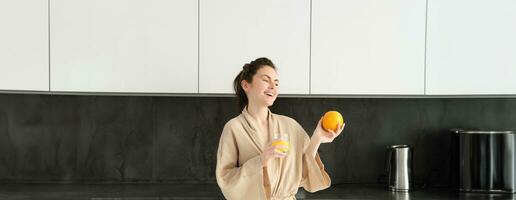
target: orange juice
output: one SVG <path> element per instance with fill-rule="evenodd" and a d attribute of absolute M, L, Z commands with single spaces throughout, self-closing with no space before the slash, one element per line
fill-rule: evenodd
<path fill-rule="evenodd" d="M 277 140 L 272 143 L 272 146 L 286 146 L 286 148 L 277 148 L 276 150 L 281 152 L 286 153 L 289 151 L 289 146 L 290 146 L 288 141 L 281 140 Z"/>
<path fill-rule="evenodd" d="M 290 144 L 289 143 L 289 138 L 287 134 L 275 134 L 274 133 L 273 138 L 272 146 L 287 146 L 284 148 L 277 148 L 276 151 L 286 153 L 289 151 Z"/>

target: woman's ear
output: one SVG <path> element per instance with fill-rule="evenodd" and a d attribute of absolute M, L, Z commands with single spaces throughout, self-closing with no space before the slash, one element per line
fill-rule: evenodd
<path fill-rule="evenodd" d="M 245 92 L 248 92 L 250 87 L 250 85 L 246 80 L 242 80 L 241 82 L 241 86 Z"/>

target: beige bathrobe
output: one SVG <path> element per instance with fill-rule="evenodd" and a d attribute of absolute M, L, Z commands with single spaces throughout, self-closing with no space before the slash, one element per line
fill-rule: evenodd
<path fill-rule="evenodd" d="M 217 156 L 216 177 L 218 185 L 226 198 L 230 200 L 259 199 L 294 199 L 299 187 L 304 187 L 306 191 L 313 192 L 324 189 L 329 187 L 331 182 L 330 178 L 326 172 L 318 154 L 314 158 L 304 153 L 310 141 L 309 137 L 302 127 L 294 120 L 286 116 L 274 114 L 269 111 L 268 117 L 269 127 L 269 135 L 262 131 L 256 120 L 244 109 L 240 115 L 232 119 L 225 125 L 220 139 Z M 269 143 L 272 133 L 289 134 L 290 149 L 285 158 L 272 158 L 266 167 L 262 167 L 261 159 L 260 155 Z"/>

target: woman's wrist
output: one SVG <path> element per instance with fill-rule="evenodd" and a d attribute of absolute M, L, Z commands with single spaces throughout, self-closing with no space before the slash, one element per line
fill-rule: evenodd
<path fill-rule="evenodd" d="M 312 133 L 311 141 L 312 143 L 312 141 L 316 143 L 321 144 L 322 142 L 321 134 L 322 134 L 321 132 L 316 130 L 317 131 L 314 131 L 313 135 Z"/>
<path fill-rule="evenodd" d="M 315 158 L 316 155 L 319 147 L 321 143 L 321 140 L 320 133 L 316 132 L 315 131 L 310 139 L 310 142 L 306 153 L 312 157 Z"/>

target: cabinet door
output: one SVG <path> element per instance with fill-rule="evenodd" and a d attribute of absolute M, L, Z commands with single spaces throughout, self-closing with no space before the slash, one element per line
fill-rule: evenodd
<path fill-rule="evenodd" d="M 506 0 L 489 1 L 485 0 L 456 0 L 452 1 L 440 0 L 433 0 L 428 2 L 427 64 L 427 94 L 438 95 L 478 95 L 501 94 L 516 94 L 516 55 L 516 1 Z"/>
<path fill-rule="evenodd" d="M 272 60 L 278 69 L 280 83 L 279 94 L 309 94 L 309 56 L 310 22 L 310 0 L 200 0 L 200 93 L 233 93 L 232 82 L 245 63 L 249 62 L 259 57 L 267 57 Z"/>
<path fill-rule="evenodd" d="M 353 0 L 349 1 L 335 0 L 313 0 L 312 5 L 312 35 L 311 90 L 312 94 L 386 95 L 417 95 L 424 94 L 424 67 L 426 0 L 393 0 L 389 1 L 367 0 Z"/>
<path fill-rule="evenodd" d="M 79 0 L 51 0 L 51 91 L 107 92 L 198 93 L 198 88 L 198 27 L 198 1 L 192 0 Z"/>
<path fill-rule="evenodd" d="M 0 3 L 0 25 L 1 29 L 0 34 L 0 90 L 18 90 L 49 91 L 49 74 L 48 27 L 48 4 L 47 0 L 2 0 Z"/>

